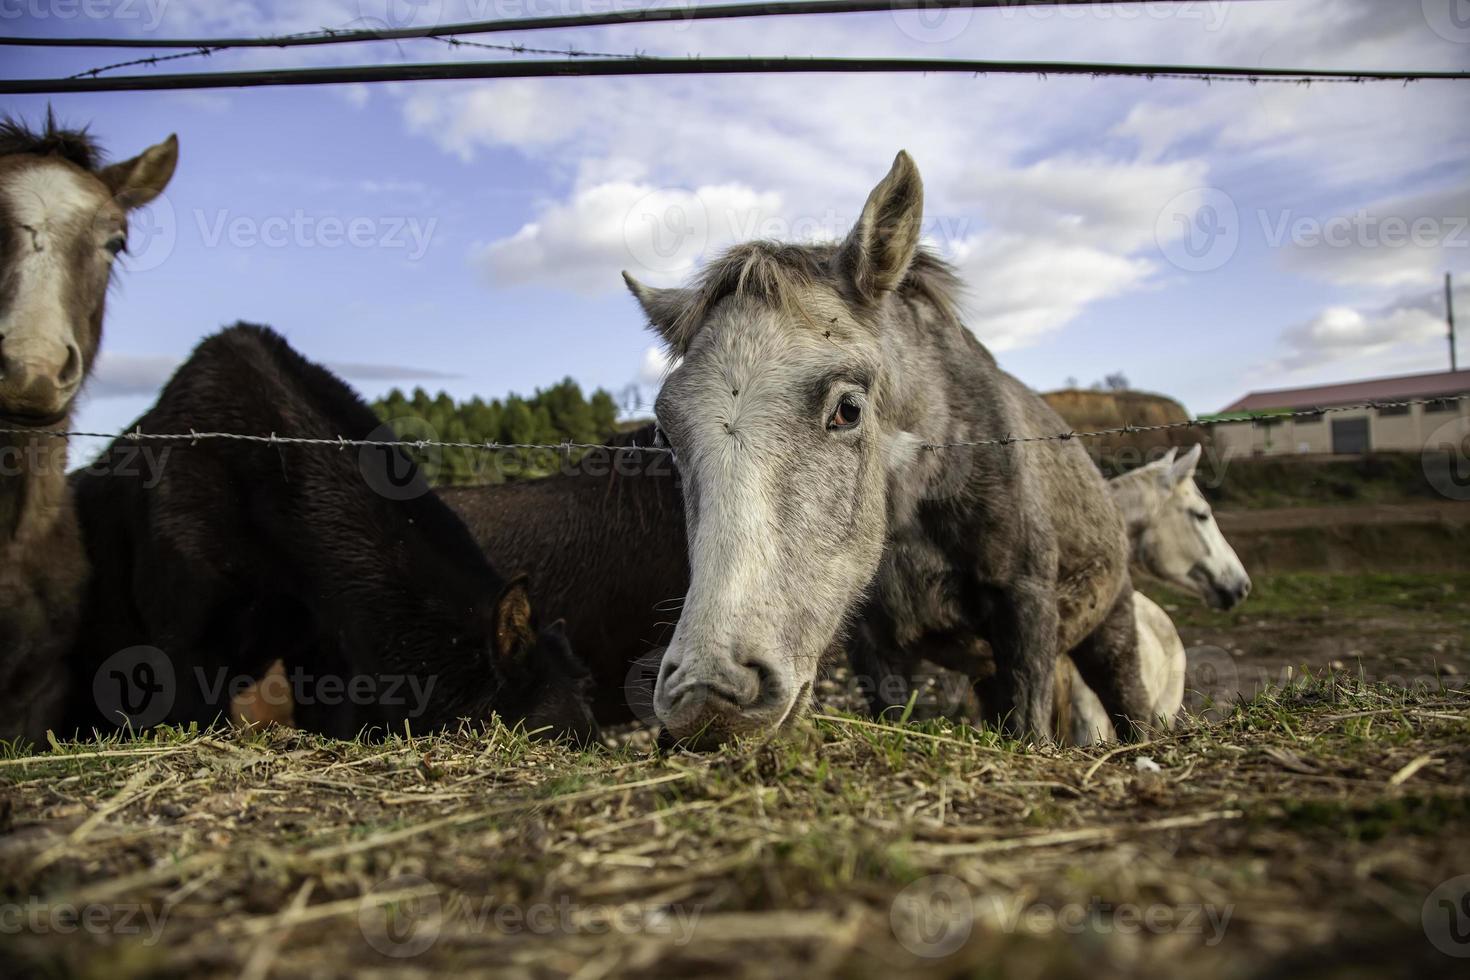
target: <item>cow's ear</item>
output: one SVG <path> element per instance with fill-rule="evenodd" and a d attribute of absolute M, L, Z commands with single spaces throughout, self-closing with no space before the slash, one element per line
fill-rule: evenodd
<path fill-rule="evenodd" d="M 534 619 L 525 574 L 516 578 L 506 587 L 497 604 L 495 616 L 495 651 L 500 664 L 511 664 L 519 662 L 534 643 L 535 638 Z"/>

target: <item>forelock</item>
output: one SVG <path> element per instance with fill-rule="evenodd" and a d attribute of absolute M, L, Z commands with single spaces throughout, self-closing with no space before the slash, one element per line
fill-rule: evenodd
<path fill-rule="evenodd" d="M 795 244 L 756 240 L 731 247 L 705 267 L 694 284 L 692 300 L 681 313 L 674 332 L 692 338 L 718 304 L 730 296 L 751 299 L 806 325 L 817 326 L 807 307 L 812 289 L 826 289 L 853 305 L 848 289 L 834 270 L 835 244 Z M 951 266 L 929 252 L 920 248 L 898 293 L 925 299 L 947 317 L 955 318 L 960 283 Z"/>
<path fill-rule="evenodd" d="M 103 165 L 103 155 L 96 143 L 85 129 L 69 129 L 58 125 L 54 117 L 48 112 L 44 127 L 38 130 L 30 128 L 21 120 L 11 117 L 0 118 L 0 156 L 21 155 L 59 158 L 91 173 L 96 173 Z"/>

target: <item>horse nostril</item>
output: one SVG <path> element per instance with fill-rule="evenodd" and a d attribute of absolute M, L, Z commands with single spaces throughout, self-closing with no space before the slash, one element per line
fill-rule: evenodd
<path fill-rule="evenodd" d="M 67 347 L 67 359 L 58 378 L 59 383 L 64 386 L 68 386 L 79 380 L 81 371 L 81 357 L 80 352 L 76 345 L 72 344 Z"/>

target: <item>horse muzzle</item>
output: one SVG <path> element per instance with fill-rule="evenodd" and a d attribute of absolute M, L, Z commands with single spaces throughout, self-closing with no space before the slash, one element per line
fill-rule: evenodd
<path fill-rule="evenodd" d="M 67 418 L 81 383 L 80 355 L 69 347 L 65 359 L 58 365 L 16 356 L 0 345 L 0 422 L 13 427 L 43 429 L 58 425 Z"/>
<path fill-rule="evenodd" d="M 654 698 L 655 711 L 668 734 L 678 740 L 688 740 L 700 746 L 713 747 L 739 735 L 754 734 L 779 727 L 792 712 L 794 689 L 785 676 L 786 672 L 768 658 L 738 650 L 734 656 L 711 655 L 683 657 L 671 647 L 661 667 Z"/>

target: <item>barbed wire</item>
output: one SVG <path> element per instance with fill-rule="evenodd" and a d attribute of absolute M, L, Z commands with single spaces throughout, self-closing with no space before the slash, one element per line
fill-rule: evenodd
<path fill-rule="evenodd" d="M 417 440 L 350 439 L 343 437 L 309 437 L 190 431 L 181 433 L 149 433 L 137 428 L 123 433 L 103 433 L 66 430 L 62 431 L 28 428 L 0 428 L 0 434 L 59 439 L 90 438 L 134 442 L 163 442 L 196 444 L 208 441 L 233 441 L 274 446 L 302 446 L 344 449 L 352 448 L 444 449 L 499 452 L 554 452 L 591 451 L 672 453 L 671 448 L 655 446 L 611 446 L 600 443 L 563 442 L 537 444 Z M 1064 442 L 1109 436 L 1204 428 L 1237 424 L 1280 421 L 1287 418 L 1318 417 L 1338 413 L 1463 402 L 1470 399 L 1470 393 L 1433 398 L 1367 402 L 1286 412 L 1262 413 L 1225 418 L 1207 418 L 1148 425 L 1128 425 L 1079 432 L 1073 431 L 1041 436 L 1010 436 L 965 442 L 925 443 L 920 448 L 929 451 L 990 447 L 1049 442 Z"/>
<path fill-rule="evenodd" d="M 1135 3 L 1172 3 L 1178 0 L 783 0 L 750 3 L 729 3 L 698 6 L 676 3 L 666 6 L 453 23 L 440 26 L 359 29 L 327 28 L 292 35 L 201 39 L 129 37 L 100 38 L 0 36 L 0 46 L 95 48 L 250 48 L 267 47 L 282 48 L 311 45 L 328 45 L 482 34 L 672 22 L 864 13 L 927 12 L 950 9 L 998 9 L 1032 7 L 1107 6 Z M 1224 0 L 1230 3 L 1254 3 L 1260 0 Z"/>
<path fill-rule="evenodd" d="M 196 57 L 207 57 L 226 48 L 216 47 L 206 47 L 171 55 L 145 57 L 92 68 L 66 77 L 70 79 L 95 78 L 106 72 L 130 67 L 143 66 L 153 67 L 161 63 Z"/>
<path fill-rule="evenodd" d="M 551 55 L 572 58 L 636 59 L 646 57 L 643 52 L 627 53 L 588 51 L 569 46 L 561 49 L 535 47 L 517 43 L 500 44 L 470 41 L 458 38 L 433 36 L 425 39 L 438 41 L 452 47 L 469 47 L 505 52 L 516 55 Z M 96 78 L 107 72 L 130 67 L 144 66 L 151 67 L 167 62 L 198 57 L 208 57 L 221 51 L 229 50 L 228 46 L 212 46 L 170 55 L 158 55 L 134 59 L 97 67 L 70 75 L 67 79 Z"/>
<path fill-rule="evenodd" d="M 436 37 L 431 38 L 453 47 L 469 47 L 507 52 L 519 55 L 524 54 L 556 55 L 572 58 L 640 59 L 647 57 L 643 52 L 627 53 L 615 53 L 581 50 L 569 45 L 566 49 L 556 49 L 533 47 L 518 43 L 500 44 L 472 41 L 454 37 Z"/>
<path fill-rule="evenodd" d="M 1302 69 L 1088 62 L 1007 61 L 931 58 L 813 57 L 655 57 L 518 61 L 457 61 L 404 64 L 383 64 L 76 78 L 0 79 L 0 94 L 21 95 L 133 91 L 148 91 L 428 81 L 563 77 L 820 74 L 907 74 L 1032 75 L 1044 81 L 1052 76 L 1123 77 L 1145 80 L 1179 79 L 1209 82 L 1232 80 L 1255 83 L 1280 82 L 1307 85 L 1330 82 L 1361 84 L 1381 82 L 1468 81 L 1470 71 Z"/>

